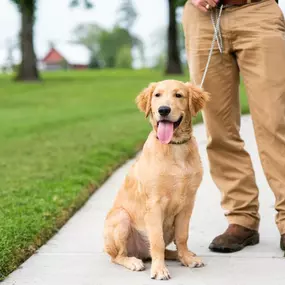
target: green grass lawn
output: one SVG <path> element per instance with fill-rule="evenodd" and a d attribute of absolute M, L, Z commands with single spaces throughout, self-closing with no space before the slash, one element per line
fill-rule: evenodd
<path fill-rule="evenodd" d="M 111 174 L 114 169 L 136 153 L 145 139 L 150 127 L 143 115 L 136 108 L 134 100 L 139 91 L 150 82 L 163 79 L 162 75 L 155 71 L 91 71 L 52 73 L 44 75 L 44 81 L 39 84 L 14 83 L 9 77 L 0 76 L 0 280 L 13 270 L 59 229 L 66 221 L 88 198 L 101 183 Z M 245 96 L 242 96 L 243 110 L 247 111 Z M 187 80 L 187 75 L 177 79 Z"/>

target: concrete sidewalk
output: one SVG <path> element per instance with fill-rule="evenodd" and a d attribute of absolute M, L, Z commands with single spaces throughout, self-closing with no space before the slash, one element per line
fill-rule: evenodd
<path fill-rule="evenodd" d="M 195 127 L 195 135 L 199 144 L 200 151 L 205 171 L 204 179 L 199 191 L 191 224 L 191 230 L 189 242 L 190 249 L 203 257 L 207 267 L 196 269 L 183 268 L 178 262 L 167 262 L 172 279 L 168 281 L 156 281 L 150 279 L 150 263 L 146 263 L 146 270 L 141 272 L 132 272 L 120 266 L 110 263 L 109 257 L 103 252 L 103 240 L 102 235 L 105 215 L 111 206 L 115 195 L 121 184 L 128 169 L 133 161 L 129 162 L 117 171 L 113 175 L 92 197 L 84 207 L 43 247 L 0 285 L 98 285 L 111 284 L 118 285 L 123 284 L 140 285 L 157 284 L 163 282 L 168 284 L 183 285 L 189 284 L 198 285 L 248 285 L 263 284 L 278 285 L 285 284 L 285 261 L 283 252 L 279 248 L 279 235 L 274 222 L 274 197 L 264 177 L 258 156 L 250 117 L 246 116 L 242 120 L 242 136 L 246 142 L 246 148 L 250 153 L 253 160 L 258 185 L 260 189 L 261 213 L 261 243 L 238 253 L 226 255 L 211 253 L 207 247 L 214 236 L 223 232 L 227 225 L 219 204 L 220 194 L 210 178 L 208 164 L 205 150 L 206 144 L 205 131 L 203 125 Z"/>

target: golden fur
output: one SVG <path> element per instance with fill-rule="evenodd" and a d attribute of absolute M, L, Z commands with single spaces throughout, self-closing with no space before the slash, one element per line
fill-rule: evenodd
<path fill-rule="evenodd" d="M 186 267 L 199 267 L 203 265 L 202 261 L 189 250 L 187 246 L 189 223 L 194 203 L 195 195 L 202 179 L 202 168 L 195 139 L 192 135 L 192 118 L 201 110 L 208 99 L 208 94 L 193 85 L 174 80 L 167 80 L 162 82 L 152 83 L 138 95 L 136 101 L 139 109 L 150 119 L 153 129 L 145 143 L 141 154 L 128 173 L 123 184 L 118 193 L 113 206 L 106 218 L 104 232 L 105 250 L 111 257 L 113 262 L 120 264 L 129 269 L 138 271 L 144 269 L 143 260 L 152 258 L 151 278 L 160 279 L 169 279 L 170 275 L 165 265 L 165 259 L 178 260 Z M 165 105 L 171 107 L 171 112 L 167 118 L 174 123 L 183 116 L 180 125 L 175 129 L 171 144 L 163 144 L 156 138 L 157 124 L 160 118 L 158 108 Z M 165 247 L 174 241 L 178 251 L 170 251 Z M 181 144 L 172 144 L 176 142 L 186 142 Z"/>

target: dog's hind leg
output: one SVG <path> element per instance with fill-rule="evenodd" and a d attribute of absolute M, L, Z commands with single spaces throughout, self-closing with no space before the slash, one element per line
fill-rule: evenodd
<path fill-rule="evenodd" d="M 123 208 L 112 210 L 108 215 L 106 219 L 104 233 L 104 238 L 105 244 L 104 248 L 107 253 L 111 256 L 113 262 L 121 265 L 131 270 L 136 271 L 140 271 L 145 269 L 143 262 L 139 259 L 135 257 L 128 257 L 127 244 L 129 237 L 131 233 L 131 222 L 129 214 Z"/>

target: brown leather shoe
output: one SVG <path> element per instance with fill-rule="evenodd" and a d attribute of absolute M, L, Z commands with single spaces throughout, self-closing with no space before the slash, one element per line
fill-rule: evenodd
<path fill-rule="evenodd" d="M 212 242 L 209 247 L 210 250 L 216 252 L 225 253 L 229 253 L 239 251 L 243 249 L 245 247 L 250 245 L 254 245 L 259 243 L 259 234 L 257 231 L 249 229 L 239 225 L 235 224 L 230 224 L 227 229 L 223 234 L 216 237 Z M 284 237 L 284 241 L 283 245 L 285 245 L 285 239 Z"/>
<path fill-rule="evenodd" d="M 283 251 L 285 251 L 285 234 L 283 234 L 282 236 L 281 234 L 280 246 Z"/>

